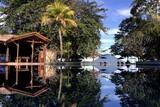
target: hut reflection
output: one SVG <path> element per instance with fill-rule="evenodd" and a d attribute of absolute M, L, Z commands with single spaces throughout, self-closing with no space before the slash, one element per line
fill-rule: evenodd
<path fill-rule="evenodd" d="M 21 70 L 19 66 L 1 66 L 0 69 L 1 70 L 0 77 L 0 93 L 7 94 L 14 94 L 16 93 L 21 94 L 27 96 L 35 97 L 35 96 L 39 95 L 48 90 L 48 89 L 45 84 L 42 84 L 37 78 L 43 77 L 42 80 L 44 81 L 52 76 L 56 74 L 56 69 L 55 71 L 54 67 L 48 66 L 43 66 L 43 75 L 39 75 L 40 73 L 40 71 L 38 71 L 38 66 L 28 66 L 27 70 Z"/>
<path fill-rule="evenodd" d="M 54 66 L 50 65 L 43 65 L 45 66 L 40 65 L 39 67 L 38 65 L 38 73 L 39 77 L 41 77 L 45 80 L 50 78 L 51 77 L 57 76 L 56 75 L 56 68 Z"/>

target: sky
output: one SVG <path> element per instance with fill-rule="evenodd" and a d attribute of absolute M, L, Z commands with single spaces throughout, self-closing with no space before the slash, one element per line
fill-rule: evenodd
<path fill-rule="evenodd" d="M 101 6 L 108 9 L 108 11 L 106 13 L 106 18 L 103 20 L 104 26 L 108 28 L 107 34 L 106 34 L 102 32 L 101 33 L 101 45 L 100 50 L 102 50 L 109 49 L 112 44 L 113 46 L 114 42 L 114 33 L 115 35 L 118 31 L 119 27 L 118 27 L 122 20 L 126 18 L 131 16 L 130 13 L 131 6 L 132 0 L 95 0 L 97 1 L 99 5 L 103 5 Z"/>

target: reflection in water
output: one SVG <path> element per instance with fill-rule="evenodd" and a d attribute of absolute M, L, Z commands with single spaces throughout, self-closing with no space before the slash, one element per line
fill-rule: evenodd
<path fill-rule="evenodd" d="M 108 71 L 112 68 L 109 66 L 104 69 L 106 70 L 99 69 L 99 78 L 101 82 L 101 96 L 102 98 L 107 95 L 108 101 L 108 102 L 103 103 L 103 107 L 160 107 L 160 71 L 159 67 L 142 67 L 138 68 L 134 65 L 130 65 L 132 66 L 122 66 L 118 67 L 118 69 L 114 71 L 115 68 L 112 69 L 112 72 Z"/>
<path fill-rule="evenodd" d="M 1 93 L 6 94 L 10 93 L 11 94 L 16 93 L 21 94 L 26 96 L 35 97 L 46 91 L 48 91 L 46 90 L 49 88 L 45 87 L 45 85 L 40 83 L 36 78 L 37 78 L 37 67 L 31 67 L 33 66 L 26 68 L 29 70 L 24 70 L 24 67 L 23 69 L 19 67 L 15 66 L 17 67 L 11 66 L 5 66 L 5 68 L 3 72 L 4 73 L 0 73 L 0 89 Z"/>
<path fill-rule="evenodd" d="M 115 68 L 110 66 L 103 68 L 104 70 L 92 66 L 88 67 L 84 67 L 85 70 L 79 66 L 71 66 L 63 67 L 51 66 L 28 66 L 27 70 L 23 70 L 27 68 L 25 67 L 18 70 L 18 76 L 17 73 L 16 67 L 12 66 L 0 66 L 0 106 L 5 107 L 159 107 L 160 103 L 160 73 L 158 68 L 154 69 L 153 68 L 149 69 L 150 68 L 144 69 L 140 68 L 140 69 L 136 68 L 135 65 L 124 67 L 117 67 Z M 58 95 L 60 83 L 60 79 L 62 79 L 61 84 L 61 92 L 59 100 Z M 62 77 L 60 75 L 62 71 Z"/>
<path fill-rule="evenodd" d="M 81 70 L 83 69 L 77 69 L 75 68 L 71 70 L 69 68 L 67 71 L 67 69 L 63 71 L 63 81 L 62 92 L 61 99 L 62 103 L 61 104 L 65 107 L 70 107 L 71 105 L 75 107 L 77 105 L 79 107 L 96 107 L 101 106 L 102 103 L 99 100 L 100 95 L 99 90 L 100 92 L 100 86 L 99 82 L 95 79 L 95 77 L 94 73 L 87 71 Z"/>
<path fill-rule="evenodd" d="M 148 70 L 142 69 L 144 70 L 140 70 L 137 72 L 122 72 L 118 74 L 114 74 L 111 79 L 114 84 L 116 84 L 116 94 L 120 96 L 121 102 L 121 106 L 124 107 L 160 107 L 160 74 L 159 70 L 147 69 Z"/>
<path fill-rule="evenodd" d="M 8 73 L 5 72 L 0 74 L 0 86 L 1 84 L 0 93 L 0 104 L 5 107 L 101 107 L 103 103 L 103 99 L 99 101 L 100 97 L 100 82 L 96 79 L 97 77 L 96 73 L 84 70 L 80 68 L 75 67 L 71 67 L 64 69 L 59 69 L 55 70 L 53 66 L 41 67 L 36 66 L 32 67 L 28 67 L 29 71 L 18 71 L 18 78 L 16 74 L 16 68 L 13 66 L 9 66 L 11 67 L 7 67 L 8 71 Z M 60 98 L 60 100 L 57 99 L 59 88 L 60 70 L 62 70 L 63 74 L 62 90 Z M 34 70 L 33 75 L 31 71 L 31 70 Z M 18 80 L 17 84 L 15 84 L 17 79 Z"/>

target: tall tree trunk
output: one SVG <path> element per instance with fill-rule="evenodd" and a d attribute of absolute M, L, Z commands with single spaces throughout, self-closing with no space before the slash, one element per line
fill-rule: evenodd
<path fill-rule="evenodd" d="M 59 87 L 58 96 L 58 100 L 60 100 L 62 89 L 62 84 L 63 78 L 62 67 L 60 67 L 60 80 Z M 60 59 L 62 63 L 63 48 L 62 43 L 62 33 L 60 29 L 59 28 L 59 32 L 60 46 L 60 57 L 62 59 Z"/>
<path fill-rule="evenodd" d="M 61 97 L 62 87 L 63 76 L 62 67 L 60 69 L 60 79 L 59 86 L 58 97 L 58 101 L 59 101 Z"/>
<path fill-rule="evenodd" d="M 60 61 L 62 62 L 63 49 L 63 44 L 62 37 L 62 33 L 60 29 L 59 30 L 59 34 L 60 46 L 60 59 L 61 57 Z"/>

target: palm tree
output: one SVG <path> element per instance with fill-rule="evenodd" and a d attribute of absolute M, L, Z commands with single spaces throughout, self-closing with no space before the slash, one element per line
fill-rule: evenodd
<path fill-rule="evenodd" d="M 74 11 L 68 6 L 58 0 L 54 2 L 54 3 L 47 6 L 46 11 L 43 15 L 42 18 L 42 24 L 46 25 L 55 24 L 58 26 L 59 39 L 60 43 L 60 53 L 61 61 L 62 63 L 63 47 L 63 43 L 62 38 L 65 34 L 66 31 L 69 26 L 72 27 L 76 27 L 77 25 L 77 24 L 74 18 Z M 58 96 L 58 100 L 60 100 L 61 93 L 62 89 L 62 82 L 63 78 L 62 69 L 60 71 L 60 80 L 59 89 Z"/>
<path fill-rule="evenodd" d="M 72 27 L 76 27 L 77 25 L 77 24 L 74 18 L 74 11 L 68 6 L 58 0 L 54 2 L 54 3 L 47 6 L 46 11 L 43 15 L 42 18 L 42 24 L 47 25 L 52 24 L 56 24 L 58 27 L 59 38 L 60 44 L 60 54 L 61 60 L 62 62 L 63 48 L 63 43 L 62 38 L 65 33 L 67 28 L 68 28 L 68 26 Z"/>

